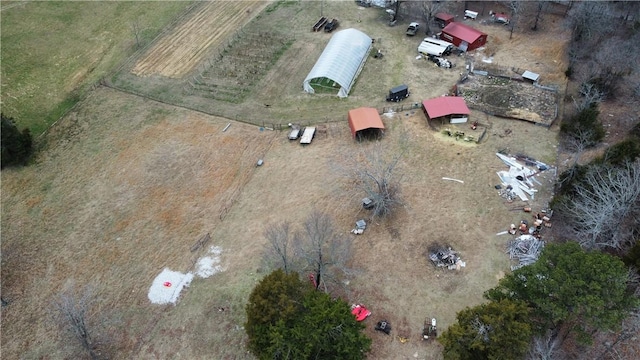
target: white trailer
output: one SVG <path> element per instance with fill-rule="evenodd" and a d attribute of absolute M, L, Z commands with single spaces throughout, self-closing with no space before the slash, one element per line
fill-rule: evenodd
<path fill-rule="evenodd" d="M 443 56 L 446 51 L 447 53 L 447 48 L 428 42 L 423 41 L 419 46 L 418 48 L 418 52 L 425 55 L 442 56 Z"/>
<path fill-rule="evenodd" d="M 452 52 L 454 45 L 450 42 L 443 40 L 435 38 L 428 37 L 423 39 L 423 42 L 425 42 L 440 46 L 446 48 L 448 52 Z"/>
<path fill-rule="evenodd" d="M 300 142 L 302 144 L 310 144 L 313 139 L 316 129 L 315 127 L 306 127 L 302 135 Z"/>

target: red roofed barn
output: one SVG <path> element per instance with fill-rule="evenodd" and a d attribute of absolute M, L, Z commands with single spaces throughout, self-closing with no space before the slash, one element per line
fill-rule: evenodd
<path fill-rule="evenodd" d="M 432 120 L 440 118 L 444 119 L 448 117 L 450 119 L 450 123 L 462 123 L 467 122 L 470 111 L 466 104 L 464 98 L 455 96 L 445 96 L 423 101 L 423 109 L 429 120 Z"/>
<path fill-rule="evenodd" d="M 451 42 L 463 51 L 469 51 L 485 45 L 487 38 L 487 34 L 464 24 L 456 22 L 451 22 L 442 31 L 440 38 L 443 40 Z"/>
<path fill-rule="evenodd" d="M 362 107 L 348 111 L 348 119 L 349 125 L 353 137 L 359 139 L 363 137 L 379 137 L 384 131 L 384 125 L 378 113 L 377 109 Z"/>

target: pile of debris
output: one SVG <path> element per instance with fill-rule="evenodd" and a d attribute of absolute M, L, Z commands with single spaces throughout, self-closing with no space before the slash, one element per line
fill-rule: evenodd
<path fill-rule="evenodd" d="M 450 270 L 459 270 L 467 265 L 463 262 L 457 252 L 450 247 L 433 246 L 429 251 L 429 259 L 433 262 L 435 266 L 440 267 L 445 267 Z"/>
<path fill-rule="evenodd" d="M 356 228 L 352 229 L 351 232 L 352 233 L 358 235 L 362 234 L 364 231 L 366 227 L 366 221 L 361 219 L 361 220 L 356 221 Z"/>
<path fill-rule="evenodd" d="M 537 261 L 544 245 L 544 241 L 532 235 L 526 234 L 518 237 L 508 242 L 507 251 L 511 259 L 516 259 L 519 263 L 510 267 L 512 271 L 527 265 L 529 265 Z"/>
<path fill-rule="evenodd" d="M 517 197 L 521 200 L 525 202 L 529 200 L 528 195 L 533 199 L 536 191 L 533 187 L 534 182 L 541 186 L 541 183 L 535 179 L 534 175 L 550 168 L 545 164 L 523 155 L 519 155 L 515 157 L 511 157 L 500 153 L 495 154 L 509 167 L 509 171 L 499 171 L 497 173 L 502 183 L 507 188 L 503 191 L 499 191 L 499 195 L 511 201 Z M 534 166 L 535 170 L 528 167 L 529 166 Z"/>
<path fill-rule="evenodd" d="M 444 68 L 452 68 L 456 65 L 455 64 L 445 58 L 432 55 L 428 55 L 428 59 L 434 63 L 439 67 Z"/>

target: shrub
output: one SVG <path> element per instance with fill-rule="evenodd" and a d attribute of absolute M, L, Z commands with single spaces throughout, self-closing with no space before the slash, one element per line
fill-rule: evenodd
<path fill-rule="evenodd" d="M 16 165 L 25 165 L 28 161 L 32 153 L 32 137 L 29 129 L 25 128 L 21 133 L 16 126 L 13 118 L 0 114 L 1 120 L 1 167 Z"/>
<path fill-rule="evenodd" d="M 593 146 L 600 142 L 604 137 L 606 133 L 603 126 L 598 120 L 599 111 L 596 103 L 592 103 L 562 124 L 560 129 L 563 134 L 573 138 L 582 142 L 588 146 Z"/>

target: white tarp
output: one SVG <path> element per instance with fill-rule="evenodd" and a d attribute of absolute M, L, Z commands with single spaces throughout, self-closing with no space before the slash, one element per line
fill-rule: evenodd
<path fill-rule="evenodd" d="M 335 33 L 332 37 L 312 69 L 303 82 L 303 90 L 311 94 L 315 92 L 310 83 L 312 79 L 323 78 L 327 78 L 340 85 L 340 89 L 338 93 L 338 97 L 347 97 L 354 82 L 365 63 L 367 57 L 372 46 L 372 39 L 362 32 L 356 29 L 350 28 Z"/>
<path fill-rule="evenodd" d="M 185 274 L 165 268 L 154 280 L 148 292 L 148 297 L 151 302 L 155 304 L 168 304 L 170 303 L 175 304 L 183 288 L 188 286 L 193 279 L 194 275 L 190 273 Z"/>

